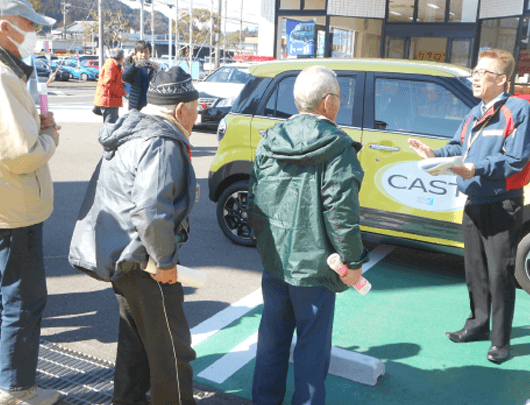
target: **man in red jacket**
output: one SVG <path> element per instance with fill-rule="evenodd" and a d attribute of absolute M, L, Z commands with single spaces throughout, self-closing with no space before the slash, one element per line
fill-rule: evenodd
<path fill-rule="evenodd" d="M 101 108 L 104 123 L 114 123 L 118 120 L 119 114 L 119 108 L 123 106 L 122 98 L 125 93 L 123 88 L 124 84 L 121 77 L 121 66 L 124 60 L 124 50 L 117 48 L 111 50 L 110 57 L 103 66 L 100 73 L 94 101 L 94 105 Z"/>

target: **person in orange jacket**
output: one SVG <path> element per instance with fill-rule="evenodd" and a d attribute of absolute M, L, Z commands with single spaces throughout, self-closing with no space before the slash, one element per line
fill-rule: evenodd
<path fill-rule="evenodd" d="M 104 123 L 114 123 L 118 120 L 119 114 L 119 109 L 123 104 L 122 98 L 125 93 L 123 86 L 124 84 L 121 78 L 121 66 L 124 60 L 124 50 L 117 48 L 111 50 L 110 57 L 105 63 L 100 71 L 99 78 L 94 101 L 94 106 L 100 106 Z"/>

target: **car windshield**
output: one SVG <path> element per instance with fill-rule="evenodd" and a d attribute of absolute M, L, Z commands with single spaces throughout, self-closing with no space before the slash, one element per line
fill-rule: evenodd
<path fill-rule="evenodd" d="M 212 74 L 205 79 L 205 81 L 210 82 L 215 82 L 236 83 L 245 84 L 250 78 L 250 74 L 247 68 L 222 67 Z"/>

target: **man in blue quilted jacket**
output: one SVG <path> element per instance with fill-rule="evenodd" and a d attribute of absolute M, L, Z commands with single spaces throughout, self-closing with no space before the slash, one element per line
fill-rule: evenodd
<path fill-rule="evenodd" d="M 477 65 L 472 72 L 473 95 L 483 100 L 464 119 L 454 137 L 444 148 L 433 151 L 426 145 L 414 139 L 409 140 L 410 146 L 423 158 L 434 157 L 463 156 L 465 167 L 452 169 L 457 176 L 457 184 L 460 191 L 468 196 L 462 220 L 465 246 L 465 272 L 470 301 L 471 313 L 463 328 L 456 332 L 447 332 L 446 336 L 452 341 L 458 343 L 491 339 L 491 345 L 486 358 L 495 363 L 501 363 L 509 358 L 509 347 L 515 303 L 516 281 L 514 275 L 517 247 L 520 239 L 523 211 L 523 188 L 530 179 L 530 129 L 529 125 L 530 105 L 527 101 L 511 97 L 505 92 L 516 62 L 508 51 L 489 49 L 481 52 Z"/>

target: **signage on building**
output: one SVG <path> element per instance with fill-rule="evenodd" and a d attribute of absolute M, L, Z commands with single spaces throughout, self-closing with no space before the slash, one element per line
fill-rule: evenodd
<path fill-rule="evenodd" d="M 445 62 L 446 54 L 445 52 L 429 51 L 423 50 L 419 50 L 421 51 L 417 51 L 415 60 L 419 60 L 432 61 L 441 62 Z"/>
<path fill-rule="evenodd" d="M 314 56 L 315 32 L 315 21 L 302 22 L 288 19 L 286 21 L 286 35 L 287 39 L 286 44 L 286 51 L 287 57 L 306 56 Z"/>

